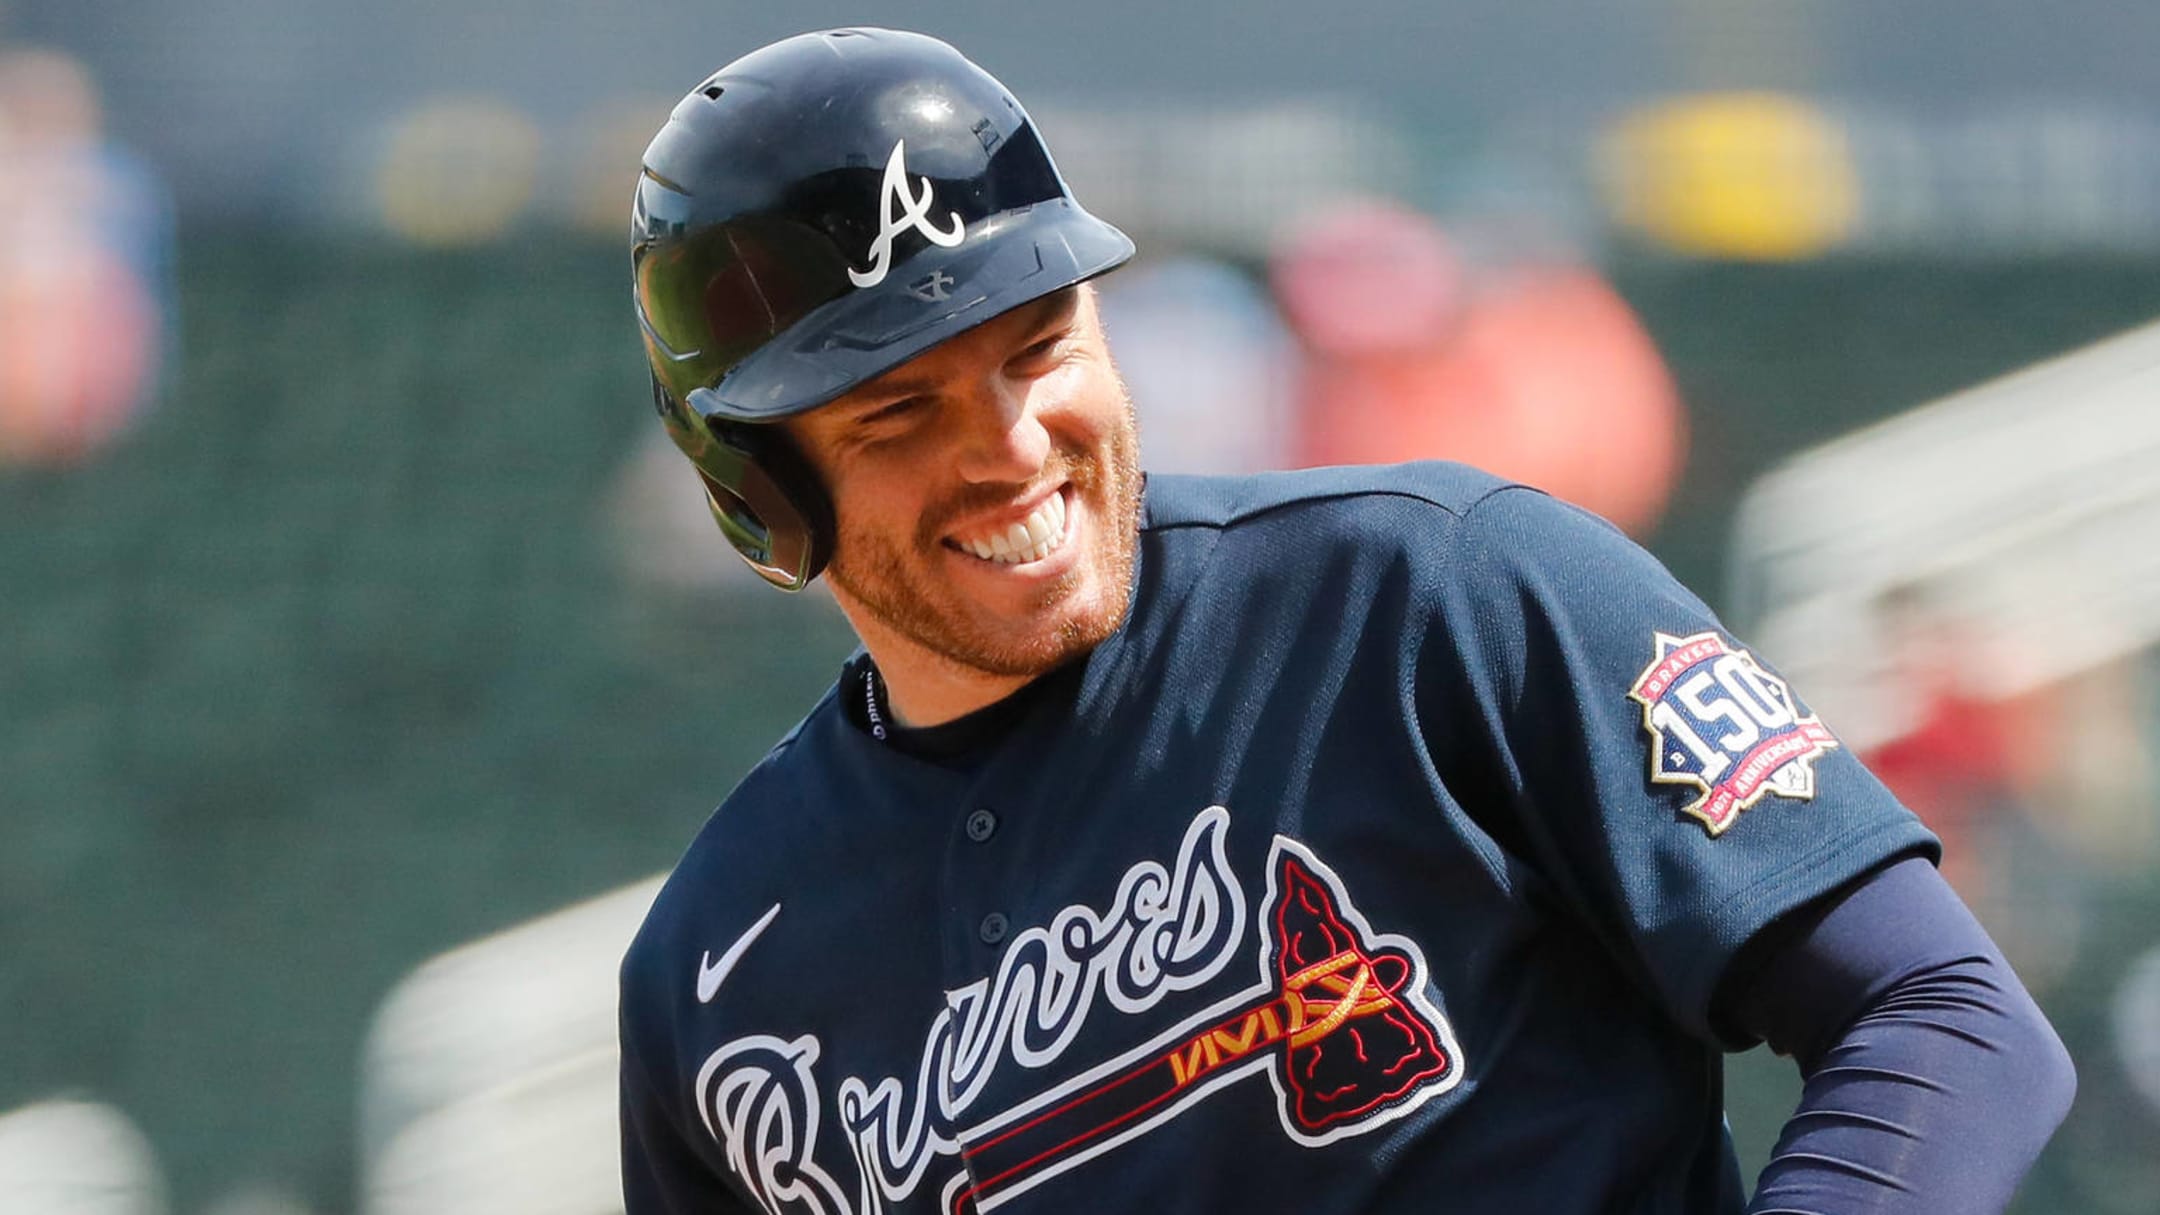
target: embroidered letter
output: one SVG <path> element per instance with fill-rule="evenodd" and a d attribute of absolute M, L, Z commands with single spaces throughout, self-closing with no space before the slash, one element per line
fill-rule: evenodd
<path fill-rule="evenodd" d="M 904 160 L 904 140 L 896 141 L 884 171 L 879 208 L 880 230 L 869 249 L 870 266 L 867 271 L 848 270 L 850 279 L 858 287 L 867 288 L 882 282 L 889 270 L 894 237 L 912 227 L 936 245 L 949 248 L 960 244 L 964 236 L 964 225 L 957 212 L 948 212 L 950 231 L 941 231 L 930 222 L 929 213 L 932 202 L 932 186 L 927 176 L 920 179 L 920 195 L 910 192 Z"/>

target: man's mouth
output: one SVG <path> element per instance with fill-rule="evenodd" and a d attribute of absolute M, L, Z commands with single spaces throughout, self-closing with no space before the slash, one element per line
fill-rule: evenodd
<path fill-rule="evenodd" d="M 1042 560 L 1061 547 L 1067 537 L 1068 511 L 1062 492 L 1050 494 L 1022 520 L 1002 528 L 955 535 L 949 538 L 948 544 L 979 559 L 998 564 L 1016 565 Z"/>

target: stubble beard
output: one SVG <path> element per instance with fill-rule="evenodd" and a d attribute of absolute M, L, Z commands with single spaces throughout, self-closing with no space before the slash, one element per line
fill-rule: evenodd
<path fill-rule="evenodd" d="M 963 671 L 1002 677 L 1031 678 L 1045 673 L 1098 646 L 1123 624 L 1134 573 L 1142 486 L 1135 421 L 1129 401 L 1122 424 L 1100 452 L 1055 451 L 1045 473 L 1048 480 L 1070 482 L 1074 496 L 1088 507 L 1092 547 L 1070 572 L 1041 588 L 1031 607 L 1055 613 L 1049 619 L 1001 629 L 927 570 L 940 552 L 943 523 L 981 505 L 1010 499 L 1010 487 L 988 486 L 957 496 L 926 513 L 913 539 L 913 559 L 889 538 L 842 523 L 828 577 L 886 627 Z M 1067 603 L 1092 572 L 1099 596 L 1084 603 Z"/>

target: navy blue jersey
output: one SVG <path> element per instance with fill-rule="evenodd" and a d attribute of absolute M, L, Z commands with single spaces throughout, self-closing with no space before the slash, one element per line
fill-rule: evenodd
<path fill-rule="evenodd" d="M 1594 516 L 1465 468 L 1435 464 L 1215 479 L 1151 477 L 1130 617 L 1118 633 L 1036 696 L 973 763 L 930 763 L 873 739 L 830 694 L 721 805 L 660 894 L 623 968 L 624 1179 L 631 1212 L 865 1211 L 1738 1212 L 1744 1199 L 1724 1124 L 1712 995 L 1734 952 L 1780 915 L 1932 840 L 1788 687 L 1651 558 Z"/>

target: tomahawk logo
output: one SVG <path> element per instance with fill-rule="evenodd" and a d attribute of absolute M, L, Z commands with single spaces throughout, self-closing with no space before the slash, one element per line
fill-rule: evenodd
<path fill-rule="evenodd" d="M 1338 876 L 1298 842 L 1277 835 L 1268 861 L 1267 892 L 1258 914 L 1257 982 L 1038 1095 L 984 1119 L 969 1120 L 978 1086 L 965 1073 L 990 1068 L 982 1029 L 940 1017 L 929 1035 L 910 1104 L 897 1077 L 870 1087 L 851 1075 L 840 1084 L 842 1118 L 861 1175 L 850 1188 L 817 1160 L 821 1102 L 813 1069 L 821 1048 L 814 1034 L 788 1041 L 760 1034 L 731 1042 L 709 1057 L 698 1079 L 700 1109 L 739 1178 L 769 1213 L 879 1211 L 914 1194 L 934 1159 L 962 1155 L 966 1168 L 950 1173 L 940 1189 L 942 1210 L 952 1215 L 983 1212 L 1146 1134 L 1231 1086 L 1265 1076 L 1283 1133 L 1294 1144 L 1317 1148 L 1397 1120 L 1460 1083 L 1460 1055 L 1449 1024 L 1427 994 L 1426 964 L 1416 944 L 1404 937 L 1375 932 L 1351 902 Z M 1016 985 L 1063 1014 L 1029 1050 L 1029 1025 L 1050 1008 L 1022 1006 L 982 1020 L 1007 1041 L 1008 1059 L 1034 1069 L 1055 1064 L 1100 992 L 1118 1012 L 1136 1016 L 1219 969 L 1243 937 L 1243 903 L 1222 862 L 1227 811 L 1211 806 L 1189 828 L 1174 876 L 1149 861 L 1130 870 L 1107 914 L 1076 906 L 1055 917 L 1065 939 L 1086 945 L 1086 965 L 1047 967 L 1060 981 Z M 1005 1007 L 1003 971 L 992 990 L 977 993 L 972 1009 Z M 1147 970 L 1149 957 L 1177 960 L 1169 970 Z"/>
<path fill-rule="evenodd" d="M 1451 1027 L 1425 995 L 1425 964 L 1413 941 L 1372 931 L 1348 900 L 1335 874 L 1294 841 L 1277 835 L 1270 865 L 1270 890 L 1261 914 L 1260 983 L 1160 1037 L 960 1136 L 969 1172 L 947 1186 L 945 1209 L 958 1215 L 981 1211 L 1149 1132 L 1213 1093 L 1250 1076 L 1264 1075 L 1274 1090 L 1281 1128 L 1293 1142 L 1314 1148 L 1394 1121 L 1459 1083 L 1461 1073 Z"/>
<path fill-rule="evenodd" d="M 941 231 L 929 220 L 933 194 L 929 177 L 920 178 L 920 194 L 909 189 L 903 139 L 896 142 L 885 167 L 879 203 L 880 230 L 869 249 L 870 266 L 865 272 L 849 268 L 849 278 L 858 287 L 867 288 L 882 282 L 890 269 L 893 241 L 900 234 L 912 228 L 940 247 L 953 247 L 960 244 L 964 236 L 964 225 L 958 212 L 948 212 L 949 230 Z"/>

